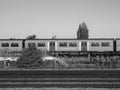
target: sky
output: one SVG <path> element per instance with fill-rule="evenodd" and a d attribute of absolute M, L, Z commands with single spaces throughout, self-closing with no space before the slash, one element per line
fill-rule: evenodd
<path fill-rule="evenodd" d="M 75 38 L 77 37 L 76 33 L 80 23 L 85 22 L 89 30 L 89 38 L 120 38 L 120 0 L 0 0 L 0 39 L 4 39 L 15 38 L 23 39 L 30 35 L 36 34 L 37 38 L 52 38 L 52 36 L 56 35 L 58 39 L 59 38 Z"/>

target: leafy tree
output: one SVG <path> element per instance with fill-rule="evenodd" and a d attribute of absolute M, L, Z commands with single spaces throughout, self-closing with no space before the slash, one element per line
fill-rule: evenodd
<path fill-rule="evenodd" d="M 27 39 L 36 39 L 36 35 L 31 35 L 26 38 Z"/>
<path fill-rule="evenodd" d="M 84 23 L 80 24 L 77 32 L 77 39 L 88 39 L 89 38 L 88 31 L 86 24 L 83 22 Z"/>
<path fill-rule="evenodd" d="M 20 68 L 39 68 L 40 67 L 42 63 L 42 59 L 43 53 L 42 51 L 37 49 L 34 45 L 30 45 L 29 48 L 26 48 L 22 50 L 22 53 L 20 57 L 17 61 L 17 67 Z"/>

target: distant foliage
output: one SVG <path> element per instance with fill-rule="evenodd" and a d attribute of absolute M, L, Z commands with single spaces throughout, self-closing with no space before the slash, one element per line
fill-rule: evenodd
<path fill-rule="evenodd" d="M 89 37 L 89 35 L 87 27 L 85 23 L 83 22 L 84 23 L 80 24 L 77 32 L 77 39 L 88 39 Z"/>
<path fill-rule="evenodd" d="M 26 48 L 22 50 L 22 53 L 20 57 L 17 61 L 17 67 L 20 68 L 25 68 L 23 69 L 28 68 L 26 69 L 35 68 L 39 68 L 40 67 L 42 63 L 42 59 L 43 53 L 42 51 L 37 49 L 35 46 L 31 45 L 31 46 L 28 47 L 30 48 Z"/>
<path fill-rule="evenodd" d="M 27 37 L 25 38 L 27 39 L 36 39 L 36 35 L 31 35 Z"/>

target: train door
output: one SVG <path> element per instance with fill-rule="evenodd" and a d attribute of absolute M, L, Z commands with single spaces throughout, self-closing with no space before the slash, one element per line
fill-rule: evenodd
<path fill-rule="evenodd" d="M 87 51 L 87 42 L 83 41 L 82 43 L 81 41 L 81 51 Z"/>
<path fill-rule="evenodd" d="M 55 51 L 55 42 L 50 42 L 49 45 L 50 49 L 48 50 L 52 51 Z"/>

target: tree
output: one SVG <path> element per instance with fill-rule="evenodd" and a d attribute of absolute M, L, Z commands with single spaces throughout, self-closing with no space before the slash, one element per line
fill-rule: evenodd
<path fill-rule="evenodd" d="M 20 57 L 17 61 L 17 67 L 20 68 L 29 68 L 27 69 L 34 68 L 39 68 L 41 66 L 42 62 L 42 58 L 43 54 L 42 51 L 37 49 L 34 45 L 30 45 L 29 48 L 26 48 L 22 50 L 22 53 Z"/>
<path fill-rule="evenodd" d="M 88 33 L 87 25 L 83 22 L 84 23 L 80 24 L 77 32 L 77 39 L 88 39 L 89 36 Z"/>
<path fill-rule="evenodd" d="M 36 35 L 31 35 L 27 37 L 25 38 L 27 39 L 36 39 Z"/>

